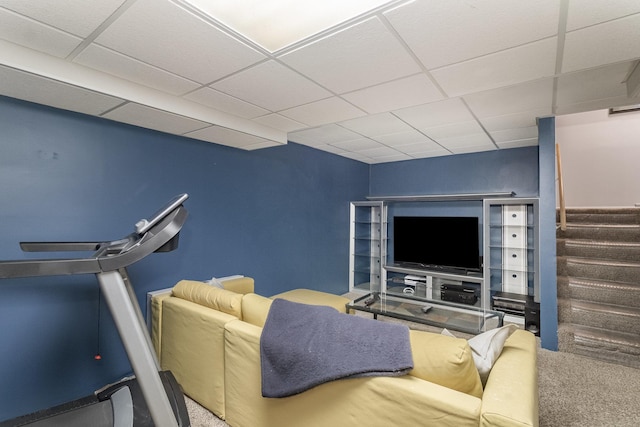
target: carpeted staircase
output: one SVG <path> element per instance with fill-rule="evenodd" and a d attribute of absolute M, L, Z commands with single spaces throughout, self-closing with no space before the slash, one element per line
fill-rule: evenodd
<path fill-rule="evenodd" d="M 640 368 L 640 208 L 616 209 L 567 209 L 567 227 L 565 231 L 557 230 L 557 249 L 559 350 L 633 367 Z"/>

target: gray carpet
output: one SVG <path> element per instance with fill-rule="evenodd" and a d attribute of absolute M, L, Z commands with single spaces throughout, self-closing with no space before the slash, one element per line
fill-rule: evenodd
<path fill-rule="evenodd" d="M 539 375 L 540 427 L 631 427 L 640 425 L 640 370 L 608 363 L 569 353 L 554 352 L 540 349 L 538 355 Z M 228 425 L 191 400 L 186 398 L 192 427 L 224 427 Z"/>
<path fill-rule="evenodd" d="M 540 426 L 630 427 L 640 425 L 640 370 L 601 361 L 570 353 L 556 352 L 540 349 L 538 355 L 540 411 Z"/>

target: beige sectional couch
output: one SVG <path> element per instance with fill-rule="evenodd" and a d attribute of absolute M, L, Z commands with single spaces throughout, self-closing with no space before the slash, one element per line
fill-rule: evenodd
<path fill-rule="evenodd" d="M 538 393 L 535 336 L 519 329 L 509 337 L 484 386 L 479 377 L 468 342 L 462 339 L 420 331 L 410 331 L 410 336 L 414 368 L 408 375 L 397 377 L 367 377 L 344 379 L 322 384 L 302 393 L 284 398 L 265 398 L 261 396 L 260 337 L 272 300 L 253 293 L 253 279 L 241 278 L 224 282 L 225 289 L 194 281 L 181 281 L 167 294 L 155 296 L 152 301 L 153 339 L 163 369 L 172 371 L 186 394 L 234 427 L 339 426 L 411 426 L 422 425 L 447 426 L 538 426 Z M 276 296 L 297 302 L 330 305 L 344 312 L 346 298 L 308 290 L 296 290 Z"/>

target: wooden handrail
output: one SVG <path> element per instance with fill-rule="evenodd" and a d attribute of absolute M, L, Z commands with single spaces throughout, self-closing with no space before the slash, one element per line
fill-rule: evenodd
<path fill-rule="evenodd" d="M 564 189 L 562 175 L 561 159 L 560 150 L 559 144 L 556 144 L 556 157 L 557 161 L 558 183 L 559 194 L 560 216 L 560 229 L 564 231 L 566 228 L 566 211 L 564 195 Z"/>

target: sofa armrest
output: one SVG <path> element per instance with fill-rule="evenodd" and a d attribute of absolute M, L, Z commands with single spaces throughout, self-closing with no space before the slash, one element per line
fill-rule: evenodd
<path fill-rule="evenodd" d="M 301 288 L 284 292 L 270 297 L 272 299 L 281 298 L 293 302 L 305 304 L 327 306 L 332 307 L 342 313 L 346 313 L 346 304 L 350 302 L 348 298 L 320 291 Z"/>
<path fill-rule="evenodd" d="M 512 334 L 506 342 L 502 352 L 492 369 L 486 384 L 483 397 L 481 420 L 480 426 L 535 426 L 539 425 L 539 405 L 537 359 L 537 342 L 534 335 L 527 331 L 519 330 Z"/>
<path fill-rule="evenodd" d="M 219 279 L 222 284 L 224 289 L 241 294 L 254 293 L 254 279 L 250 277 L 233 277 L 231 278 L 225 278 Z"/>
<path fill-rule="evenodd" d="M 148 293 L 147 314 L 151 337 L 155 352 L 159 363 L 161 363 L 161 348 L 162 326 L 162 313 L 163 301 L 171 296 L 171 288 Z"/>
<path fill-rule="evenodd" d="M 330 425 L 339 425 L 343 427 L 354 427 L 364 425 L 372 427 L 432 425 L 457 427 L 464 426 L 477 426 L 480 414 L 481 402 L 479 398 L 464 394 L 412 376 L 394 377 L 368 377 L 338 380 L 323 384 L 297 395 L 284 398 L 263 398 L 261 394 L 260 339 L 262 328 L 240 321 L 232 321 L 225 325 L 225 381 L 226 421 L 233 426 L 268 427 L 272 426 L 287 427 L 299 426 L 320 427 Z"/>
<path fill-rule="evenodd" d="M 224 388 L 224 324 L 237 318 L 233 316 L 181 298 L 173 297 L 164 300 L 162 329 L 161 352 L 161 369 L 171 370 L 186 395 L 190 397 L 223 419 L 225 415 Z"/>

